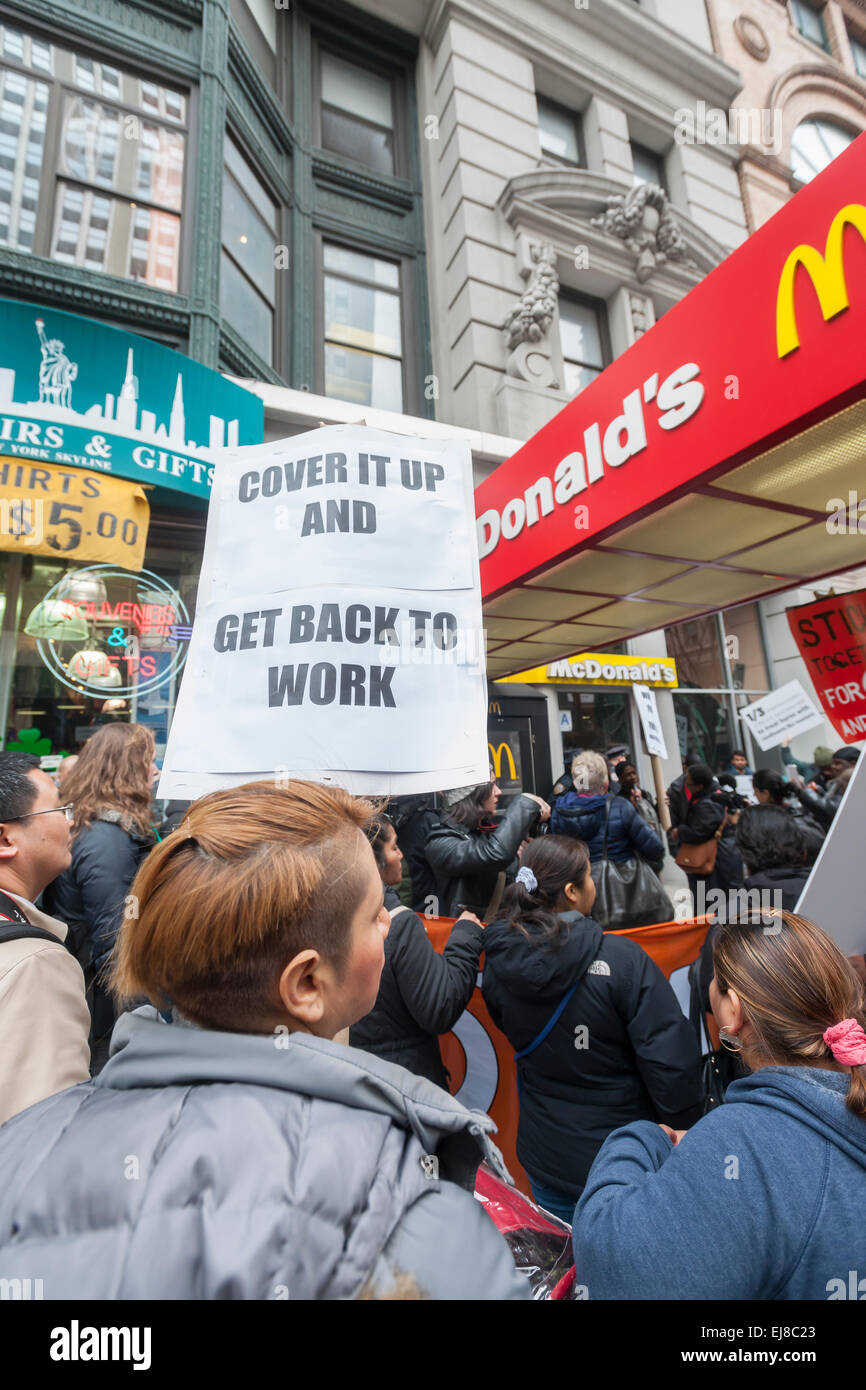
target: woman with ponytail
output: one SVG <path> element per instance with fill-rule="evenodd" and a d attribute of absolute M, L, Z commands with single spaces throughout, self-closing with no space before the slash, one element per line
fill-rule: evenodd
<path fill-rule="evenodd" d="M 798 1299 L 861 1298 L 866 1291 L 866 1244 L 863 1213 L 866 1196 L 866 992 L 848 959 L 828 935 L 809 920 L 784 911 L 724 924 L 717 931 L 710 998 L 723 1045 L 737 1051 L 752 1074 L 729 1085 L 724 1102 L 685 1135 L 662 1126 L 636 1123 L 610 1136 L 594 1163 L 574 1223 L 574 1246 L 579 1278 L 593 1298 Z"/>
<path fill-rule="evenodd" d="M 515 1049 L 520 1099 L 517 1152 L 539 1204 L 570 1223 L 593 1160 L 607 1134 L 637 1118 L 686 1126 L 700 1115 L 701 1088 L 697 1042 L 666 978 L 649 956 L 630 938 L 604 932 L 591 915 L 596 896 L 586 843 L 569 836 L 547 835 L 528 843 L 516 881 L 505 890 L 503 917 L 485 929 L 482 991 L 492 1018 Z"/>

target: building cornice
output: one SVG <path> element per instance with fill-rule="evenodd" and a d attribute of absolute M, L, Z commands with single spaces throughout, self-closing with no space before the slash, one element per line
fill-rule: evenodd
<path fill-rule="evenodd" d="M 2 248 L 0 252 L 0 294 L 9 294 L 18 298 L 31 298 L 71 312 L 122 320 L 143 326 L 172 331 L 185 336 L 189 331 L 190 301 L 186 296 L 156 289 L 118 277 L 55 263 L 47 259 Z"/>
<path fill-rule="evenodd" d="M 643 66 L 660 77 L 685 88 L 710 104 L 727 108 L 744 86 L 740 73 L 714 53 L 698 47 L 627 0 L 595 0 L 585 9 L 575 10 L 572 0 L 536 0 L 531 9 L 524 5 L 508 11 L 495 0 L 435 0 L 423 37 L 437 52 L 447 25 L 453 18 L 488 35 L 492 31 L 519 54 L 546 68 L 557 62 L 563 70 L 579 77 L 598 94 L 646 114 L 649 92 L 623 80 L 622 72 L 590 61 L 585 39 L 591 37 L 610 47 L 613 43 L 639 54 Z M 539 11 L 546 8 L 572 17 L 580 26 L 580 43 L 575 43 L 573 54 L 563 53 L 561 34 L 552 32 L 540 21 Z"/>
<path fill-rule="evenodd" d="M 200 70 L 200 4 L 159 7 L 155 5 L 142 6 L 121 0 L 79 0 L 59 6 L 55 0 L 7 0 L 5 8 L 23 20 L 30 19 L 49 27 L 56 41 L 74 44 L 84 38 L 103 50 L 113 50 L 141 66 L 153 66 L 155 71 L 166 71 L 195 80 Z"/>

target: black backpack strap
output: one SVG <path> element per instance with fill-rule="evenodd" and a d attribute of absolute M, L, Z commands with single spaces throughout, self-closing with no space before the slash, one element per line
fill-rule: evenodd
<path fill-rule="evenodd" d="M 25 926 L 11 922 L 0 922 L 0 945 L 19 939 L 42 939 L 57 945 L 63 944 L 55 935 L 41 928 L 30 925 Z"/>
<path fill-rule="evenodd" d="M 8 894 L 0 889 L 0 922 L 4 917 L 12 922 L 27 926 L 31 925 L 27 917 L 17 902 Z"/>
<path fill-rule="evenodd" d="M 44 939 L 56 944 L 62 944 L 56 936 L 44 929 L 31 924 L 19 905 L 10 895 L 0 890 L 0 944 L 19 939 Z M 10 920 L 1 920 L 5 917 Z"/>

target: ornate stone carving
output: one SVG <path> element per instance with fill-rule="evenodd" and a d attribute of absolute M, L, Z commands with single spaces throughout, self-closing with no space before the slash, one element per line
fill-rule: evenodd
<path fill-rule="evenodd" d="M 555 251 L 550 243 L 543 242 L 529 245 L 530 264 L 521 272 L 529 276 L 527 288 L 505 316 L 501 324 L 510 353 L 506 366 L 506 373 L 543 387 L 557 387 L 552 364 L 549 332 L 557 311 L 559 284 Z"/>
<path fill-rule="evenodd" d="M 651 301 L 645 296 L 632 292 L 629 297 L 629 302 L 634 339 L 640 337 L 654 323 L 654 315 Z"/>
<path fill-rule="evenodd" d="M 755 19 L 745 14 L 741 14 L 734 21 L 733 25 L 734 31 L 743 48 L 753 57 L 759 61 L 766 61 L 770 53 L 770 43 L 763 29 Z"/>
<path fill-rule="evenodd" d="M 679 229 L 666 193 L 657 185 L 641 184 L 635 186 L 626 194 L 609 198 L 604 213 L 591 219 L 592 225 L 623 240 L 634 256 L 636 277 L 641 282 L 647 280 L 657 266 L 667 261 L 677 262 L 690 269 L 697 268 L 687 254 L 687 245 Z"/>

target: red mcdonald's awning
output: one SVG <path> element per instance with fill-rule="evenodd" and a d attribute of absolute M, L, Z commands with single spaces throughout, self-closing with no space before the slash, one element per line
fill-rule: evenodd
<path fill-rule="evenodd" d="M 866 562 L 866 537 L 856 526 L 856 489 L 866 495 L 866 140 L 865 133 L 476 489 L 489 675 L 501 675 L 596 647 Z M 854 527 L 827 523 L 834 504 L 853 502 Z"/>

